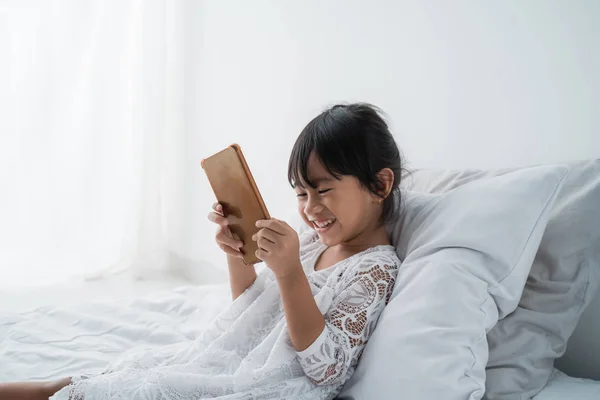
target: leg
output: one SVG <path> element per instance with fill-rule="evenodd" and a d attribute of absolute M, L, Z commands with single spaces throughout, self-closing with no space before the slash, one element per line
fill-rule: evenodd
<path fill-rule="evenodd" d="M 71 384 L 71 378 L 64 378 L 59 380 L 50 382 L 27 382 L 5 383 L 0 383 L 0 399 L 5 400 L 46 400 L 67 385 Z"/>

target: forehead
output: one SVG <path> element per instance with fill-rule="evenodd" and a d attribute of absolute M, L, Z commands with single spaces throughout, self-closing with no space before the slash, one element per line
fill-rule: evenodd
<path fill-rule="evenodd" d="M 337 180 L 335 176 L 331 174 L 323 164 L 318 156 L 313 153 L 307 159 L 305 168 L 300 167 L 302 171 L 297 171 L 295 177 L 297 180 L 294 185 L 295 187 L 304 188 L 312 187 L 315 188 L 323 183 L 332 182 Z"/>
<path fill-rule="evenodd" d="M 315 189 L 321 185 L 333 186 L 333 185 L 339 188 L 343 187 L 347 188 L 355 186 L 360 186 L 357 179 L 351 176 L 341 175 L 332 175 L 317 157 L 313 157 L 311 156 L 308 161 L 306 170 L 308 179 L 311 185 L 304 181 L 303 177 L 299 175 L 300 182 L 295 186 L 304 189 L 311 187 Z"/>
<path fill-rule="evenodd" d="M 309 157 L 307 164 L 307 172 L 308 178 L 312 181 L 316 179 L 326 178 L 330 178 L 335 179 L 329 172 L 318 157 L 313 153 Z"/>

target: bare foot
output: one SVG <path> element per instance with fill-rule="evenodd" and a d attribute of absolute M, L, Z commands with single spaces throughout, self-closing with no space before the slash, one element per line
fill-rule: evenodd
<path fill-rule="evenodd" d="M 64 387 L 71 383 L 71 378 L 64 378 L 59 380 L 50 382 L 24 382 L 4 383 L 0 383 L 0 399 L 5 400 L 46 400 Z"/>

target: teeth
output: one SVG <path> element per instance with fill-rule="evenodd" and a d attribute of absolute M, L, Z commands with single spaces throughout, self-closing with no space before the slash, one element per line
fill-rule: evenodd
<path fill-rule="evenodd" d="M 323 221 L 314 221 L 315 225 L 320 228 L 322 228 L 326 227 L 335 221 L 334 219 L 329 219 L 331 220 Z"/>

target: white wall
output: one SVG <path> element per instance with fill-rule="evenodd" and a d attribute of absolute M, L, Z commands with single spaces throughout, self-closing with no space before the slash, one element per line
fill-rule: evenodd
<path fill-rule="evenodd" d="M 317 0 L 279 1 L 216 0 L 197 3 L 189 18 L 188 36 L 189 62 L 187 110 L 191 116 L 186 125 L 189 136 L 187 165 L 189 190 L 188 194 L 185 254 L 195 260 L 218 254 L 212 242 L 213 229 L 204 220 L 213 199 L 199 163 L 202 158 L 235 141 L 241 144 L 272 216 L 284 218 L 294 213 L 295 198 L 286 181 L 287 157 L 295 139 L 302 127 L 326 105 L 339 101 L 369 101 L 388 112 L 395 135 L 411 167 L 500 167 L 600 157 L 600 44 L 600 2 L 593 0 L 546 0 L 487 2 L 461 0 L 399 1 Z"/>

